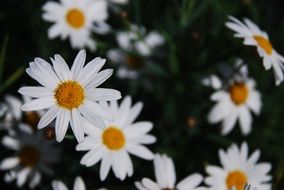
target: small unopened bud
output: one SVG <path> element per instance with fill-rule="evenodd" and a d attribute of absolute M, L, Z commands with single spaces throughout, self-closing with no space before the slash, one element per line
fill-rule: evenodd
<path fill-rule="evenodd" d="M 44 137 L 48 140 L 53 140 L 55 136 L 55 132 L 53 127 L 46 127 L 44 131 Z"/>

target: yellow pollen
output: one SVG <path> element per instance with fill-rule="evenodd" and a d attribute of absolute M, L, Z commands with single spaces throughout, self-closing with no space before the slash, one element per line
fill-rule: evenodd
<path fill-rule="evenodd" d="M 78 108 L 83 102 L 85 98 L 85 93 L 83 88 L 78 82 L 74 81 L 67 81 L 58 85 L 55 91 L 55 95 L 54 96 L 56 100 L 58 105 L 64 108 L 71 110 L 74 108 Z"/>
<path fill-rule="evenodd" d="M 35 166 L 38 162 L 40 158 L 40 153 L 38 149 L 33 146 L 27 145 L 29 146 L 25 146 L 20 152 L 18 156 L 19 160 L 20 160 L 20 164 L 25 167 L 31 167 Z"/>
<path fill-rule="evenodd" d="M 111 126 L 104 130 L 102 137 L 103 143 L 104 144 L 111 150 L 118 150 L 125 146 L 125 138 L 123 132 L 121 130 L 114 126 Z"/>
<path fill-rule="evenodd" d="M 268 54 L 271 55 L 272 53 L 273 48 L 272 45 L 269 40 L 259 35 L 254 35 L 253 37 L 261 48 Z"/>
<path fill-rule="evenodd" d="M 144 63 L 144 61 L 141 57 L 132 55 L 128 55 L 126 59 L 127 66 L 131 69 L 135 70 L 136 69 L 141 69 L 139 68 L 143 67 Z"/>
<path fill-rule="evenodd" d="M 226 179 L 227 189 L 229 190 L 233 187 L 237 188 L 235 189 L 238 190 L 243 190 L 244 187 L 247 181 L 247 177 L 242 171 L 236 170 L 234 171 L 229 173 Z"/>
<path fill-rule="evenodd" d="M 232 101 L 237 105 L 239 105 L 245 103 L 248 97 L 249 92 L 248 89 L 244 83 L 236 83 L 232 85 L 229 90 L 231 98 Z"/>
<path fill-rule="evenodd" d="M 74 8 L 68 11 L 66 15 L 66 19 L 69 24 L 70 25 L 75 28 L 78 29 L 84 26 L 85 22 L 85 18 L 84 14 L 81 10 Z"/>

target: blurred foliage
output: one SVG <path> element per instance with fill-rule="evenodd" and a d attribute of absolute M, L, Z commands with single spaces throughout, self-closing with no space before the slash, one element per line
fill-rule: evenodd
<path fill-rule="evenodd" d="M 156 125 L 153 132 L 158 138 L 157 143 L 149 147 L 155 152 L 166 153 L 174 159 L 177 173 L 177 179 L 181 179 L 191 173 L 199 172 L 205 175 L 204 169 L 207 164 L 219 165 L 217 149 L 228 147 L 232 142 L 240 143 L 247 140 L 251 152 L 256 149 L 261 149 L 261 161 L 272 162 L 273 190 L 284 190 L 284 131 L 282 123 L 284 114 L 284 107 L 282 103 L 284 92 L 283 84 L 275 88 L 272 72 L 266 72 L 254 48 L 244 47 L 241 40 L 233 37 L 233 33 L 224 26 L 228 15 L 232 15 L 238 18 L 248 17 L 263 29 L 267 31 L 275 48 L 282 55 L 284 51 L 284 14 L 284 2 L 280 0 L 240 0 L 236 1 L 218 0 L 205 0 L 201 1 L 193 0 L 130 0 L 130 4 L 122 8 L 127 12 L 126 20 L 119 14 L 111 14 L 109 21 L 115 30 L 124 28 L 126 23 L 134 23 L 144 25 L 148 30 L 155 29 L 162 33 L 166 39 L 166 45 L 158 53 L 162 56 L 153 56 L 153 65 L 137 80 L 120 80 L 114 76 L 104 85 L 120 90 L 123 95 L 131 94 L 135 101 L 141 101 L 145 104 L 143 111 L 138 120 L 150 120 Z M 34 57 L 41 57 L 47 60 L 56 53 L 60 54 L 70 63 L 78 52 L 70 48 L 69 42 L 58 39 L 48 41 L 47 30 L 50 24 L 43 21 L 41 17 L 42 12 L 41 7 L 46 1 L 40 0 L 10 0 L 0 2 L 0 44 L 3 44 L 0 59 L 1 71 L 1 85 L 20 68 L 25 68 Z M 214 105 L 208 98 L 213 91 L 202 86 L 200 82 L 201 78 L 214 73 L 220 73 L 222 65 L 233 65 L 232 60 L 237 57 L 243 58 L 248 65 L 250 74 L 257 82 L 257 88 L 262 94 L 263 107 L 260 116 L 254 117 L 252 133 L 247 136 L 242 136 L 237 126 L 231 134 L 224 137 L 219 134 L 220 125 L 209 125 L 206 119 L 208 111 Z M 66 138 L 62 144 L 64 148 L 62 160 L 56 169 L 56 178 L 61 179 L 71 186 L 76 175 L 82 175 L 88 187 L 107 187 L 111 189 L 134 189 L 133 182 L 147 176 L 154 178 L 152 163 L 134 158 L 134 176 L 121 182 L 111 174 L 105 182 L 100 182 L 98 175 L 99 164 L 89 169 L 79 165 L 79 161 L 83 153 L 75 151 L 76 142 Z M 106 51 L 116 45 L 114 35 L 110 34 L 106 36 L 96 36 L 101 43 L 96 53 L 87 52 L 88 61 L 96 56 L 106 57 Z M 9 93 L 17 95 L 17 89 L 24 84 L 37 84 L 25 74 L 19 80 L 13 81 L 13 85 L 9 85 L 1 95 Z M 46 178 L 38 189 L 50 189 L 50 179 Z M 12 189 L 13 183 L 5 188 Z M 2 172 L 0 176 L 2 181 Z"/>

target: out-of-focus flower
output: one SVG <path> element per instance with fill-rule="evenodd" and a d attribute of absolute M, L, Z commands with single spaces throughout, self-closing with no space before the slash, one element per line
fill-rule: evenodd
<path fill-rule="evenodd" d="M 38 128 L 41 129 L 45 127 L 56 118 L 55 127 L 56 139 L 59 143 L 62 141 L 70 124 L 74 134 L 78 142 L 82 142 L 84 138 L 84 129 L 83 116 L 96 126 L 103 126 L 102 116 L 109 119 L 113 118 L 112 114 L 100 106 L 96 101 L 105 101 L 116 100 L 121 98 L 120 92 L 112 89 L 96 88 L 112 75 L 112 69 L 107 69 L 100 72 L 99 71 L 105 63 L 105 59 L 96 58 L 84 66 L 86 55 L 85 51 L 81 50 L 76 57 L 70 70 L 63 58 L 59 55 L 55 55 L 55 59 L 51 59 L 53 66 L 41 58 L 35 58 L 34 62 L 30 62 L 30 67 L 26 69 L 26 72 L 34 79 L 40 83 L 44 87 L 23 87 L 19 89 L 19 92 L 24 95 L 35 98 L 22 106 L 23 111 L 32 111 L 34 110 L 49 109 L 40 120 L 38 124 Z"/>
<path fill-rule="evenodd" d="M 228 82 L 228 85 L 221 89 L 222 83 L 219 78 L 215 76 L 210 78 L 212 87 L 217 90 L 210 96 L 211 100 L 217 102 L 215 106 L 211 110 L 208 116 L 209 123 L 214 124 L 222 121 L 222 134 L 226 135 L 231 132 L 238 119 L 240 124 L 242 134 L 245 135 L 249 134 L 251 132 L 252 120 L 252 116 L 250 112 L 251 111 L 256 114 L 260 113 L 262 103 L 261 102 L 261 96 L 259 92 L 255 88 L 256 85 L 254 80 L 252 78 L 248 78 L 247 68 L 246 66 L 242 66 L 239 73 L 232 77 L 233 79 Z"/>
<path fill-rule="evenodd" d="M 87 47 L 92 50 L 96 50 L 96 45 L 95 41 L 91 37 L 91 32 L 94 28 L 94 23 L 98 26 L 102 26 L 106 25 L 105 21 L 106 21 L 108 17 L 107 6 L 107 1 L 103 0 L 60 0 L 60 2 L 48 1 L 43 7 L 44 14 L 43 15 L 43 20 L 54 23 L 48 31 L 48 38 L 52 39 L 58 36 L 63 40 L 69 37 L 71 44 L 72 48 L 81 49 Z"/>
<path fill-rule="evenodd" d="M 16 179 L 18 187 L 22 187 L 26 182 L 31 189 L 35 187 L 40 183 L 41 179 L 42 173 L 49 175 L 53 174 L 53 170 L 50 168 L 50 164 L 58 162 L 59 158 L 59 149 L 54 147 L 55 143 L 54 142 L 45 140 L 42 132 L 27 132 L 30 130 L 24 130 L 20 129 L 15 135 L 11 136 L 11 135 L 4 136 L 2 140 L 2 144 L 6 147 L 14 151 L 15 151 L 16 155 L 1 160 L 0 165 L 0 170 L 9 170 L 4 177 L 5 182 L 10 182 Z"/>
<path fill-rule="evenodd" d="M 81 164 L 89 167 L 95 164 L 101 160 L 100 175 L 100 179 L 104 180 L 107 176 L 111 167 L 117 179 L 124 180 L 126 176 L 133 176 L 133 165 L 129 155 L 129 153 L 147 160 L 152 160 L 154 156 L 152 152 L 141 144 L 152 144 L 157 140 L 154 136 L 147 134 L 152 128 L 153 124 L 147 121 L 143 121 L 134 123 L 135 120 L 141 112 L 142 107 L 142 103 L 140 102 L 131 107 L 131 98 L 126 96 L 119 107 L 117 101 L 111 101 L 109 104 L 105 102 L 100 102 L 103 107 L 113 113 L 115 119 L 109 120 L 104 120 L 104 124 L 99 129 L 87 121 L 85 125 L 86 129 L 86 134 L 88 135 L 83 142 L 77 145 L 76 150 L 81 151 L 88 151 L 81 160 Z"/>
<path fill-rule="evenodd" d="M 26 102 L 32 100 L 28 97 L 24 96 L 20 99 L 12 95 L 7 95 L 4 97 L 4 101 L 5 102 L 1 103 L 1 114 L 0 129 L 4 129 L 8 131 L 10 135 L 14 133 L 16 129 L 15 127 L 17 127 L 21 128 L 24 130 L 35 130 L 40 118 L 44 113 L 44 110 L 38 111 L 24 112 L 21 110 L 21 106 Z M 27 126 L 23 128 L 22 128 L 23 126 Z"/>
<path fill-rule="evenodd" d="M 207 189 L 203 187 L 198 187 L 203 180 L 203 178 L 200 174 L 196 173 L 191 175 L 187 177 L 176 185 L 175 186 L 176 180 L 176 176 L 174 163 L 173 163 L 172 159 L 165 155 L 162 155 L 156 154 L 154 160 L 154 167 L 155 175 L 157 182 L 155 182 L 148 178 L 143 178 L 141 182 L 135 182 L 136 187 L 140 190 L 162 190 L 166 189 L 187 190 L 203 190 Z"/>
<path fill-rule="evenodd" d="M 73 190 L 86 190 L 86 188 L 85 184 L 83 180 L 79 175 L 77 178 L 76 176 L 74 183 Z M 68 190 L 68 189 L 64 183 L 61 181 L 56 180 L 52 181 L 52 186 L 53 190 Z"/>
<path fill-rule="evenodd" d="M 146 57 L 150 56 L 154 49 L 158 46 L 162 45 L 164 42 L 163 36 L 157 32 L 153 31 L 147 34 L 144 27 L 139 27 L 135 25 L 131 25 L 129 31 L 124 31 L 118 32 L 116 38 L 120 49 L 112 49 L 108 51 L 107 56 L 111 61 L 120 65 L 117 71 L 118 78 L 124 78 L 135 79 L 138 77 L 139 73 L 142 69 L 148 62 Z"/>
<path fill-rule="evenodd" d="M 235 37 L 242 38 L 244 39 L 244 44 L 247 45 L 252 46 L 256 46 L 259 54 L 263 59 L 263 64 L 266 70 L 273 68 L 276 81 L 276 85 L 278 85 L 284 80 L 283 73 L 284 67 L 283 65 L 284 61 L 284 57 L 274 50 L 273 46 L 272 45 L 266 32 L 260 30 L 260 28 L 254 23 L 250 20 L 248 19 L 244 19 L 244 23 L 243 23 L 239 20 L 231 16 L 229 18 L 230 22 L 226 22 L 226 26 L 232 30 L 236 32 Z"/>
<path fill-rule="evenodd" d="M 271 169 L 271 163 L 257 163 L 260 156 L 260 151 L 256 150 L 251 156 L 248 156 L 248 147 L 247 143 L 243 143 L 240 149 L 236 144 L 231 145 L 227 151 L 221 150 L 219 152 L 219 157 L 222 167 L 210 165 L 206 167 L 206 171 L 209 176 L 205 179 L 205 183 L 209 186 L 209 190 L 226 190 L 230 189 L 234 187 L 237 190 L 243 190 L 246 183 L 253 184 L 253 186 L 259 190 L 271 190 L 271 184 L 268 182 L 271 180 L 271 176 L 267 174 Z"/>

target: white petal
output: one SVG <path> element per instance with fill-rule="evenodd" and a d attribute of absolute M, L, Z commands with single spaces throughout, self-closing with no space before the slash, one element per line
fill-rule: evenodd
<path fill-rule="evenodd" d="M 91 150 L 83 156 L 83 157 L 80 162 L 82 164 L 87 166 L 88 167 L 89 167 L 96 164 L 98 162 L 102 159 L 102 157 L 104 154 L 106 150 L 102 147 L 99 147 L 101 148 L 95 150 Z"/>
<path fill-rule="evenodd" d="M 20 142 L 16 139 L 9 136 L 4 136 L 2 139 L 2 144 L 8 148 L 12 149 L 13 150 L 19 150 L 20 146 Z"/>
<path fill-rule="evenodd" d="M 105 180 L 109 172 L 111 165 L 111 161 L 109 155 L 107 155 L 103 157 L 102 160 L 100 170 L 100 180 L 103 181 Z"/>
<path fill-rule="evenodd" d="M 121 98 L 121 93 L 118 91 L 113 89 L 99 88 L 94 88 L 96 89 L 92 89 L 88 90 L 86 94 L 88 99 L 94 101 L 110 101 L 117 100 Z"/>
<path fill-rule="evenodd" d="M 60 181 L 55 180 L 53 181 L 52 182 L 52 186 L 53 190 L 68 190 L 68 189 L 65 184 Z"/>
<path fill-rule="evenodd" d="M 46 109 L 52 107 L 54 104 L 55 106 L 55 99 L 51 96 L 47 96 L 49 97 L 45 97 L 32 100 L 31 101 L 26 103 L 22 106 L 22 110 L 25 111 L 33 111 L 37 110 Z"/>
<path fill-rule="evenodd" d="M 142 183 L 147 189 L 152 190 L 160 190 L 160 188 L 156 183 L 151 180 L 147 178 L 143 178 L 142 181 Z"/>
<path fill-rule="evenodd" d="M 10 95 L 6 95 L 5 98 L 4 98 L 11 110 L 10 110 L 15 118 L 15 119 L 20 120 L 22 116 L 22 113 L 21 108 L 22 104 L 23 104 L 21 100 L 15 97 Z"/>
<path fill-rule="evenodd" d="M 232 110 L 230 114 L 227 115 L 222 124 L 222 135 L 225 135 L 229 133 L 233 128 L 237 120 L 238 114 L 237 110 Z"/>
<path fill-rule="evenodd" d="M 55 130 L 56 138 L 57 142 L 61 142 L 63 140 L 68 128 L 68 126 L 70 119 L 70 112 L 66 110 L 59 110 L 56 120 L 55 126 Z"/>
<path fill-rule="evenodd" d="M 61 81 L 66 81 L 71 79 L 71 73 L 69 68 L 66 62 L 65 61 L 60 55 L 56 54 L 55 56 L 55 60 L 52 59 L 53 66 L 56 73 L 59 79 L 61 79 Z"/>
<path fill-rule="evenodd" d="M 82 117 L 80 113 L 77 109 L 73 109 L 71 112 L 71 127 L 76 138 L 78 142 L 79 143 L 83 141 L 84 139 L 84 124 L 82 120 Z"/>
<path fill-rule="evenodd" d="M 91 112 L 96 115 L 100 117 L 105 118 L 111 120 L 113 119 L 113 115 L 109 110 L 105 109 L 102 107 L 97 103 L 92 101 L 86 100 L 85 103 L 86 108 Z"/>
<path fill-rule="evenodd" d="M 54 93 L 50 90 L 44 87 L 24 87 L 20 88 L 18 92 L 22 94 L 23 95 L 36 98 L 40 98 L 48 96 L 52 96 Z"/>
<path fill-rule="evenodd" d="M 180 190 L 188 190 L 196 188 L 201 182 L 202 182 L 203 178 L 200 174 L 193 174 L 189 176 L 177 184 L 177 188 Z"/>
<path fill-rule="evenodd" d="M 132 154 L 137 156 L 138 157 L 148 160 L 152 160 L 154 157 L 153 153 L 147 148 L 143 146 L 139 145 L 127 145 L 126 149 L 127 149 L 128 152 Z"/>
<path fill-rule="evenodd" d="M 73 65 L 71 69 L 72 75 L 73 75 L 73 79 L 76 80 L 79 75 L 79 74 L 83 67 L 86 59 L 86 52 L 85 50 L 81 50 L 76 57 L 73 63 Z"/>
<path fill-rule="evenodd" d="M 104 128 L 105 124 L 104 124 L 103 120 L 94 113 L 92 112 L 84 105 L 84 106 L 79 107 L 80 113 L 91 123 L 96 127 L 100 128 Z"/>
<path fill-rule="evenodd" d="M 13 168 L 19 164 L 19 159 L 16 157 L 12 157 L 10 158 L 6 158 L 1 161 L 0 166 L 0 170 L 5 170 Z"/>
<path fill-rule="evenodd" d="M 112 69 L 108 69 L 104 70 L 94 75 L 86 85 L 86 88 L 95 88 L 104 82 L 112 75 L 113 71 Z"/>
<path fill-rule="evenodd" d="M 73 189 L 76 190 L 85 190 L 86 189 L 83 179 L 80 177 L 76 177 L 74 184 L 74 185 Z"/>
<path fill-rule="evenodd" d="M 134 122 L 138 116 L 140 114 L 143 107 L 143 103 L 141 102 L 137 102 L 131 109 L 128 116 L 127 121 L 126 125 L 127 124 L 130 124 Z"/>
<path fill-rule="evenodd" d="M 59 111 L 59 108 L 56 106 L 54 106 L 51 108 L 43 115 L 38 124 L 38 129 L 41 129 L 45 127 L 52 122 L 57 115 Z"/>
<path fill-rule="evenodd" d="M 25 168 L 21 170 L 17 175 L 17 186 L 19 187 L 23 186 L 23 185 L 26 181 L 28 176 L 31 171 L 31 168 Z"/>
<path fill-rule="evenodd" d="M 37 186 L 39 183 L 41 179 L 41 174 L 38 172 L 37 171 L 33 177 L 33 179 L 31 179 L 31 181 L 29 185 L 30 188 L 32 189 L 36 188 L 34 187 Z"/>
<path fill-rule="evenodd" d="M 240 110 L 239 108 L 239 119 L 242 133 L 244 134 L 242 135 L 246 135 L 250 133 L 251 129 L 252 121 L 252 117 L 247 107 L 243 106 Z"/>

